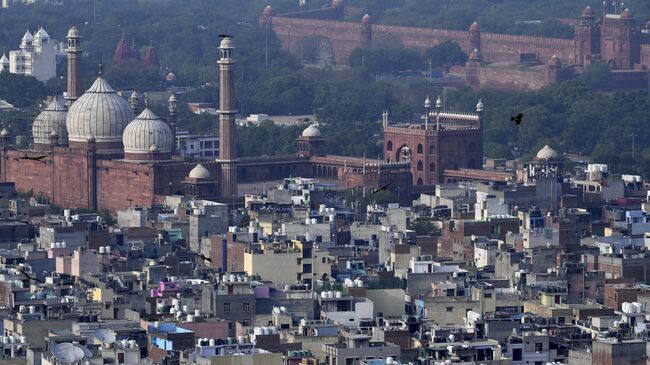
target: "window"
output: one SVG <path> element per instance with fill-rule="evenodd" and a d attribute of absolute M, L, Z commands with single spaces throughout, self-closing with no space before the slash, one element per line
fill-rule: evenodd
<path fill-rule="evenodd" d="M 535 343 L 535 351 L 538 352 L 542 352 L 543 350 L 543 343 Z"/>
<path fill-rule="evenodd" d="M 484 298 L 492 298 L 492 293 L 484 293 Z"/>
<path fill-rule="evenodd" d="M 410 162 L 411 160 L 411 151 L 409 147 L 408 146 L 404 146 L 399 152 L 399 156 L 400 162 Z"/>
<path fill-rule="evenodd" d="M 431 155 L 435 154 L 435 145 L 431 145 L 429 148 L 429 154 Z"/>
<path fill-rule="evenodd" d="M 446 311 L 449 312 L 453 312 L 453 307 L 446 307 Z"/>
<path fill-rule="evenodd" d="M 422 144 L 418 144 L 417 147 L 417 152 L 418 154 L 422 154 L 423 152 L 423 146 Z"/>
<path fill-rule="evenodd" d="M 243 304 L 243 310 L 245 313 L 249 313 L 250 311 L 250 303 L 246 302 L 244 303 Z"/>
<path fill-rule="evenodd" d="M 433 162 L 429 164 L 429 170 L 430 172 L 434 172 L 435 170 L 435 162 L 434 164 Z"/>
<path fill-rule="evenodd" d="M 386 145 L 387 152 L 388 151 L 392 151 L 393 149 L 393 145 L 392 141 L 388 141 Z"/>
<path fill-rule="evenodd" d="M 423 165 L 422 161 L 418 161 L 417 164 L 417 170 L 419 171 L 423 171 Z"/>
<path fill-rule="evenodd" d="M 423 180 L 421 177 L 417 179 L 417 185 L 423 185 Z"/>
<path fill-rule="evenodd" d="M 517 349 L 513 349 L 512 358 L 513 361 L 522 361 L 522 349 L 518 348 Z"/>
<path fill-rule="evenodd" d="M 224 303 L 224 312 L 226 313 L 230 313 L 231 305 L 230 303 Z"/>
<path fill-rule="evenodd" d="M 326 262 L 326 257 L 322 257 L 322 263 L 325 264 Z"/>

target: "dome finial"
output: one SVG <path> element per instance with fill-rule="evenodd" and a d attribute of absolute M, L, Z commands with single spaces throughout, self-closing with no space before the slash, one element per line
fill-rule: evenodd
<path fill-rule="evenodd" d="M 148 94 L 146 91 L 144 94 L 144 104 L 145 108 L 148 108 L 149 107 L 149 103 Z"/>
<path fill-rule="evenodd" d="M 103 70 L 103 64 L 100 62 L 98 66 L 98 77 L 103 78 L 104 71 Z"/>

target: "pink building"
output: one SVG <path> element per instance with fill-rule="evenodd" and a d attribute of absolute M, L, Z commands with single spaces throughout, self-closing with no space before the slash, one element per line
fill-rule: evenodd
<path fill-rule="evenodd" d="M 160 297 L 171 296 L 169 295 L 175 296 L 179 289 L 178 283 L 174 282 L 159 282 L 159 287 L 151 290 L 151 297 Z"/>
<path fill-rule="evenodd" d="M 80 277 L 81 273 L 94 273 L 98 272 L 99 268 L 98 259 L 95 251 L 81 250 L 82 251 L 76 250 L 73 254 L 71 261 L 71 270 L 70 274 L 74 276 Z"/>

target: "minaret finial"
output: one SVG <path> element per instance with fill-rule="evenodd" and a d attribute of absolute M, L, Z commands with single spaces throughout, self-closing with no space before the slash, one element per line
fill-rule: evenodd
<path fill-rule="evenodd" d="M 104 73 L 103 68 L 103 64 L 100 62 L 98 66 L 98 77 L 102 78 Z"/>
<path fill-rule="evenodd" d="M 149 107 L 149 103 L 148 94 L 146 91 L 144 94 L 144 104 L 145 108 L 148 108 Z"/>

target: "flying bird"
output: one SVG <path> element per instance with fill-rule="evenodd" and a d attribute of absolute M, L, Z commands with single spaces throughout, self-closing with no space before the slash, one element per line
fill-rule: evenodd
<path fill-rule="evenodd" d="M 200 254 L 196 255 L 206 261 L 211 262 L 213 261 L 209 258 L 202 254 Z"/>
<path fill-rule="evenodd" d="M 373 191 L 372 193 L 373 195 L 381 191 L 384 191 L 388 189 L 388 187 L 393 183 L 389 183 L 385 185 L 380 188 Z"/>
<path fill-rule="evenodd" d="M 23 274 L 23 275 L 29 279 L 40 283 L 44 283 L 45 282 L 41 280 L 32 276 L 28 273 L 22 269 L 18 268 L 16 269 Z"/>
<path fill-rule="evenodd" d="M 195 256 L 209 262 L 212 262 L 212 260 L 208 257 L 202 254 L 198 253 L 196 253 Z"/>
<path fill-rule="evenodd" d="M 40 161 L 48 156 L 43 155 L 43 156 L 34 157 L 30 157 L 25 155 L 26 156 L 21 157 L 21 159 L 30 160 L 31 160 L 42 162 Z"/>
<path fill-rule="evenodd" d="M 516 125 L 520 125 L 522 121 L 523 115 L 523 113 L 519 113 L 518 115 L 514 116 L 511 117 L 511 121 L 515 122 Z"/>

